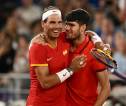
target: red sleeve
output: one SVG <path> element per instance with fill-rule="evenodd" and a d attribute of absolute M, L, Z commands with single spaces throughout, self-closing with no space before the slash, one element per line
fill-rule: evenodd
<path fill-rule="evenodd" d="M 97 60 L 93 57 L 92 62 L 92 67 L 95 72 L 97 72 L 104 71 L 107 67 L 102 63 Z"/>
<path fill-rule="evenodd" d="M 39 44 L 32 44 L 31 48 L 30 46 L 29 54 L 30 62 L 30 66 L 48 66 L 46 58 L 46 51 L 44 47 L 45 46 L 43 46 Z"/>

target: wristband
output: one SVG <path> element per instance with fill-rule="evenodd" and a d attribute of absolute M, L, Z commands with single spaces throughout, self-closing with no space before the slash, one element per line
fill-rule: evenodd
<path fill-rule="evenodd" d="M 71 68 L 67 68 L 67 69 L 71 76 L 72 74 L 73 76 L 73 70 Z"/>
<path fill-rule="evenodd" d="M 59 78 L 60 79 L 61 83 L 63 82 L 67 79 L 73 74 L 72 69 L 68 68 L 69 69 L 64 69 L 59 72 L 56 73 Z"/>
<path fill-rule="evenodd" d="M 92 33 L 91 39 L 94 44 L 97 42 L 102 42 L 101 38 L 98 36 L 98 34 L 93 31 L 89 30 L 85 32 L 88 32 Z"/>

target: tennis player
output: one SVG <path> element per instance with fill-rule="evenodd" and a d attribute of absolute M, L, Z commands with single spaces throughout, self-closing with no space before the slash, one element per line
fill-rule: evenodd
<path fill-rule="evenodd" d="M 108 74 L 106 70 L 106 67 L 98 61 L 90 54 L 90 50 L 95 46 L 93 42 L 90 40 L 89 36 L 85 33 L 87 26 L 89 23 L 90 17 L 88 12 L 82 9 L 78 9 L 72 11 L 66 15 L 66 27 L 67 38 L 71 45 L 69 58 L 69 62 L 71 62 L 74 57 L 80 54 L 83 54 L 87 57 L 86 66 L 79 71 L 80 72 L 75 73 L 68 79 L 67 84 L 67 99 L 66 97 L 67 102 L 67 106 L 102 106 L 105 101 L 106 100 L 110 93 L 110 86 Z M 101 88 L 98 94 L 98 84 L 99 84 Z"/>
<path fill-rule="evenodd" d="M 66 84 L 65 80 L 71 76 L 77 70 L 83 67 L 84 67 L 84 61 L 85 59 L 83 55 L 82 56 L 78 56 L 74 58 L 69 66 L 68 65 L 69 44 L 65 41 L 64 36 L 65 38 L 64 33 L 60 34 L 62 30 L 62 19 L 60 10 L 54 7 L 50 7 L 46 9 L 45 10 L 42 16 L 42 21 L 43 33 L 42 33 L 38 35 L 34 38 L 33 39 L 30 45 L 29 52 L 30 73 L 31 84 L 30 88 L 30 92 L 27 101 L 27 106 L 66 106 Z"/>

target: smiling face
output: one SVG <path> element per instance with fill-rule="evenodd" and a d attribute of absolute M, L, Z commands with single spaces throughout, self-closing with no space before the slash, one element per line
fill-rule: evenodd
<path fill-rule="evenodd" d="M 47 35 L 49 38 L 55 38 L 59 37 L 59 35 L 62 30 L 62 20 L 61 16 L 54 14 L 52 15 L 50 15 L 45 22 L 42 23 L 42 26 L 44 31 Z"/>

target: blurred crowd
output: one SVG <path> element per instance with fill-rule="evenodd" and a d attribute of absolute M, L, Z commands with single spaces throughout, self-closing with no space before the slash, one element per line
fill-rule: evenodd
<path fill-rule="evenodd" d="M 118 67 L 118 71 L 122 72 L 122 73 L 126 74 L 126 21 L 126 1 L 124 0 L 0 0 L 0 73 L 28 73 L 29 69 L 28 58 L 28 49 L 30 40 L 37 34 L 41 32 L 42 32 L 41 23 L 41 16 L 44 8 L 50 6 L 50 5 L 55 6 L 56 6 L 62 11 L 63 19 L 64 19 L 66 13 L 74 9 L 78 8 L 82 8 L 88 11 L 92 17 L 91 22 L 89 29 L 94 31 L 103 39 L 104 43 L 109 43 L 112 49 L 112 54 L 116 61 L 117 61 Z M 0 84 L 5 81 L 3 81 L 0 77 Z M 126 85 L 125 81 L 123 85 Z M 116 82 L 112 82 L 112 84 L 115 83 Z"/>

